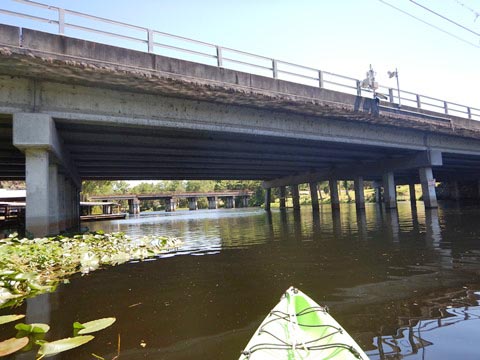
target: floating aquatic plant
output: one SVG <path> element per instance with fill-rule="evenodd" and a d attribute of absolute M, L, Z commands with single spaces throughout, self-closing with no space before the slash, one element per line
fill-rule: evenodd
<path fill-rule="evenodd" d="M 102 330 L 112 325 L 117 319 L 113 317 L 94 320 L 84 323 L 75 322 L 73 325 L 74 331 L 79 333 L 70 338 L 66 338 L 50 342 L 43 339 L 44 334 L 49 331 L 50 327 L 48 324 L 36 323 L 28 324 L 20 323 L 14 326 L 19 332 L 15 338 L 11 338 L 0 342 L 0 357 L 12 354 L 20 350 L 25 351 L 31 350 L 34 345 L 40 346 L 37 355 L 37 360 L 47 356 L 51 356 L 80 346 L 94 339 L 93 335 L 83 335 Z M 21 319 L 25 315 L 6 315 L 0 317 L 0 324 L 3 324 Z"/>
<path fill-rule="evenodd" d="M 108 234 L 101 232 L 93 232 L 69 237 L 61 236 L 31 239 L 19 238 L 14 234 L 7 238 L 0 240 L 0 308 L 9 307 L 20 304 L 27 297 L 31 297 L 42 293 L 54 291 L 61 281 L 68 282 L 68 277 L 78 272 L 85 274 L 107 265 L 118 265 L 133 260 L 142 260 L 172 249 L 178 247 L 179 241 L 174 238 L 151 236 L 134 239 L 120 232 Z"/>

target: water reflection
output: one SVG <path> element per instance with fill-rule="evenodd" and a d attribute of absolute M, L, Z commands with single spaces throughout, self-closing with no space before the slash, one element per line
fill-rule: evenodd
<path fill-rule="evenodd" d="M 116 315 L 118 321 L 110 330 L 96 334 L 96 339 L 83 348 L 65 355 L 65 359 L 91 359 L 91 352 L 111 359 L 116 354 L 117 334 L 122 333 L 122 359 L 235 359 L 261 321 L 290 285 L 297 286 L 318 302 L 329 305 L 332 314 L 374 358 L 402 356 L 415 348 L 427 358 L 455 358 L 458 350 L 455 335 L 468 339 L 472 336 L 480 336 L 480 328 L 476 321 L 467 320 L 446 326 L 455 315 L 449 309 L 442 317 L 438 309 L 446 309 L 445 302 L 435 310 L 425 305 L 433 296 L 452 298 L 451 289 L 480 289 L 480 229 L 477 224 L 480 211 L 477 207 L 441 207 L 437 210 L 425 210 L 421 202 L 412 207 L 410 201 L 399 204 L 397 210 L 389 210 L 374 204 L 367 204 L 364 211 L 357 211 L 354 204 L 342 204 L 340 211 L 332 211 L 328 204 L 315 213 L 308 206 L 297 212 L 289 210 L 273 210 L 269 213 L 259 209 L 212 210 L 154 214 L 119 221 L 88 223 L 92 230 L 123 231 L 132 236 L 148 234 L 173 235 L 184 241 L 181 248 L 157 261 L 139 262 L 97 271 L 87 276 L 77 276 L 48 297 L 30 301 L 19 310 L 33 313 L 35 307 L 42 309 L 54 330 L 47 340 L 71 336 L 71 322 Z M 437 321 L 441 317 L 443 326 L 431 331 L 424 331 L 430 319 Z M 473 303 L 468 303 L 469 320 L 478 312 Z M 429 353 L 439 353 L 430 349 L 442 349 L 440 357 L 429 357 Z M 444 329 L 455 329 L 455 334 L 443 333 Z M 148 345 L 144 349 L 139 344 L 143 341 Z M 464 350 L 461 359 L 469 358 Z M 457 343 L 473 351 L 471 346 Z"/>
<path fill-rule="evenodd" d="M 449 294 L 449 303 L 453 303 L 453 305 L 442 304 L 438 307 L 426 307 L 423 312 L 438 312 L 438 317 L 419 317 L 399 318 L 400 322 L 406 324 L 398 328 L 395 334 L 374 337 L 373 345 L 377 349 L 368 352 L 369 359 L 400 359 L 406 357 L 421 359 L 448 359 L 452 358 L 465 359 L 477 359 L 480 353 L 477 348 L 478 336 L 478 330 L 480 326 L 480 308 L 478 301 L 480 294 L 472 291 L 467 291 L 467 297 L 461 298 L 469 303 L 458 308 L 460 300 L 453 294 Z"/>

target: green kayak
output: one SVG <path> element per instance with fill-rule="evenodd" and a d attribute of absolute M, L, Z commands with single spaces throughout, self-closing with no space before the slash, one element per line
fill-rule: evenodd
<path fill-rule="evenodd" d="M 326 307 L 320 306 L 310 298 L 299 290 L 292 287 L 286 291 L 279 302 L 261 324 L 240 356 L 240 360 L 280 360 L 284 359 L 295 360 L 340 359 L 344 360 L 357 359 L 368 360 L 367 356 L 347 332 L 329 315 Z"/>

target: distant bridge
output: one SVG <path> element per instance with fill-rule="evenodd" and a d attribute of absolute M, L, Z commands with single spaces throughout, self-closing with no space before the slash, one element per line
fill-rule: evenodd
<path fill-rule="evenodd" d="M 248 199 L 253 193 L 252 191 L 238 190 L 227 190 L 229 191 L 205 192 L 172 192 L 162 193 L 140 194 L 126 194 L 100 195 L 90 196 L 90 200 L 100 201 L 127 200 L 129 205 L 129 212 L 132 214 L 138 214 L 140 211 L 139 205 L 141 200 L 157 200 L 162 199 L 165 203 L 165 210 L 168 212 L 175 211 L 176 209 L 177 200 L 183 198 L 188 200 L 190 210 L 197 210 L 198 208 L 197 200 L 200 198 L 207 198 L 208 202 L 208 209 L 218 209 L 218 198 L 225 198 L 225 208 L 235 208 L 236 205 L 235 198 L 239 198 L 239 206 L 244 207 L 248 207 Z"/>
<path fill-rule="evenodd" d="M 46 7 L 58 14 L 54 20 L 0 9 L 7 16 L 28 17 L 57 27 L 55 34 L 0 24 L 0 180 L 27 180 L 27 229 L 37 236 L 77 226 L 79 195 L 82 180 L 216 179 L 263 180 L 266 191 L 266 209 L 269 209 L 271 188 L 280 187 L 281 206 L 285 198 L 286 186 L 290 187 L 295 208 L 299 207 L 298 184 L 310 183 L 313 207 L 318 207 L 316 182 L 329 180 L 333 208 L 339 207 L 337 180 L 355 180 L 357 208 L 364 208 L 363 180 L 373 180 L 377 189 L 382 186 L 386 208 L 396 207 L 395 185 L 421 183 L 425 207 L 436 207 L 435 181 L 450 183 L 454 193 L 458 193 L 458 181 L 468 181 L 476 185 L 480 176 L 480 121 L 480 109 L 406 92 L 400 94 L 402 107 L 395 91 L 381 88 L 389 100 L 379 102 L 354 79 L 204 43 L 214 54 L 164 44 L 158 38 L 171 35 L 126 24 L 122 25 L 144 33 L 147 37 L 142 39 L 119 34 L 110 34 L 117 38 L 147 45 L 147 53 L 65 36 L 66 31 L 85 31 L 107 34 L 108 30 L 100 30 L 74 24 L 74 18 L 90 17 L 92 21 L 110 24 L 117 22 L 54 7 Z M 192 61 L 203 54 L 211 65 L 154 54 L 157 49 L 184 51 Z M 251 69 L 252 73 L 237 71 L 238 67 Z M 174 37 L 198 45 L 194 40 Z"/>

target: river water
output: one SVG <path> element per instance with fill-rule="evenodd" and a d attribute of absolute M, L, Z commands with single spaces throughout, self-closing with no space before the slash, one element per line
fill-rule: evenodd
<path fill-rule="evenodd" d="M 175 236 L 184 241 L 180 249 L 150 261 L 131 263 L 96 271 L 86 276 L 76 276 L 54 293 L 30 299 L 22 307 L 30 321 L 48 322 L 51 326 L 47 340 L 71 336 L 71 324 L 114 315 L 118 320 L 113 326 L 96 334 L 96 338 L 87 345 L 57 356 L 56 359 L 93 359 L 92 353 L 107 359 L 116 357 L 120 337 L 120 359 L 236 359 L 259 324 L 290 285 L 297 287 L 321 304 L 328 305 L 331 313 L 356 340 L 372 359 L 398 359 L 404 356 L 414 359 L 480 359 L 480 207 L 474 205 L 442 204 L 438 210 L 425 210 L 422 203 L 400 202 L 397 210 L 387 210 L 374 204 L 368 204 L 365 212 L 357 212 L 354 205 L 342 204 L 340 212 L 333 212 L 327 204 L 316 214 L 307 206 L 299 212 L 274 210 L 269 214 L 259 208 L 206 210 L 150 214 L 124 220 L 84 224 L 94 230 L 123 231 L 133 236 L 152 234 Z M 25 353 L 16 359 L 34 359 L 33 353 Z"/>

